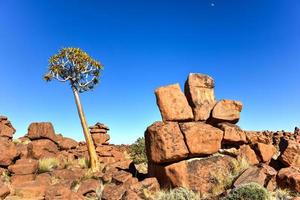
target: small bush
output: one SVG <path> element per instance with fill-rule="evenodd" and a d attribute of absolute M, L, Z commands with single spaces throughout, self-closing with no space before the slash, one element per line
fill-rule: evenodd
<path fill-rule="evenodd" d="M 82 157 L 78 159 L 78 165 L 83 169 L 88 169 L 89 167 L 89 159 L 85 157 Z"/>
<path fill-rule="evenodd" d="M 140 137 L 131 145 L 129 151 L 131 158 L 135 164 L 146 163 L 147 163 L 147 158 L 145 148 L 145 141 L 144 137 Z"/>
<path fill-rule="evenodd" d="M 270 198 L 270 196 L 268 192 L 265 188 L 260 185 L 256 183 L 248 183 L 250 184 L 245 184 L 231 191 L 228 196 L 223 199 L 224 200 L 269 200 Z"/>
<path fill-rule="evenodd" d="M 56 158 L 50 157 L 52 158 L 43 158 L 39 160 L 38 165 L 38 172 L 41 173 L 45 172 L 49 172 L 58 167 L 60 163 L 58 159 Z"/>
<path fill-rule="evenodd" d="M 176 188 L 169 191 L 160 191 L 158 194 L 156 199 L 159 200 L 200 200 L 200 198 L 198 194 L 188 189 L 180 187 L 181 188 Z"/>

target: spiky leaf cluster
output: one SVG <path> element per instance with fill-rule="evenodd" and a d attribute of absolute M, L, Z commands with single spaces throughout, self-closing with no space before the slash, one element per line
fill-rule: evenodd
<path fill-rule="evenodd" d="M 48 71 L 43 78 L 47 81 L 51 81 L 53 79 L 63 82 L 69 81 L 72 87 L 76 89 L 77 91 L 82 92 L 87 91 L 94 88 L 95 85 L 98 84 L 101 71 L 103 69 L 103 65 L 99 62 L 93 59 L 85 52 L 79 48 L 62 48 L 58 53 L 49 58 L 49 67 Z"/>

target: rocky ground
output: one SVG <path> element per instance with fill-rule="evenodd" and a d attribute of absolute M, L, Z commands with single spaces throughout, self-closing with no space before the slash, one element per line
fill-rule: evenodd
<path fill-rule="evenodd" d="M 52 124 L 47 122 L 35 123 L 30 124 L 27 135 L 18 139 L 12 139 L 15 130 L 7 118 L 2 116 L 0 119 L 0 173 L 2 174 L 0 182 L 0 198 L 5 199 L 95 199 L 141 199 L 146 194 L 152 194 L 160 188 L 156 178 L 146 178 L 146 175 L 138 171 L 129 156 L 128 151 L 128 146 L 124 145 L 117 146 L 108 144 L 109 136 L 106 131 L 110 130 L 105 125 L 98 123 L 90 129 L 94 140 L 101 165 L 102 170 L 97 173 L 92 173 L 88 168 L 88 157 L 87 148 L 84 142 L 77 142 L 71 138 L 67 138 L 55 133 Z"/>

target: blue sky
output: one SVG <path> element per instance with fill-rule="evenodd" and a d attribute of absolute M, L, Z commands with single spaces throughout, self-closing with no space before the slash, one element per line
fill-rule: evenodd
<path fill-rule="evenodd" d="M 300 2 L 296 0 L 243 0 L 203 0 L 191 1 L 174 0 L 170 1 L 156 0 L 149 1 L 133 0 L 90 1 L 76 0 L 72 1 L 46 0 L 8 1 L 0 0 L 0 114 L 8 116 L 17 130 L 16 136 L 26 135 L 28 124 L 37 121 L 51 121 L 54 125 L 56 132 L 80 140 L 84 140 L 72 93 L 69 85 L 56 82 L 47 83 L 42 80 L 42 75 L 46 72 L 48 58 L 62 47 L 80 47 L 105 65 L 100 85 L 93 91 L 81 95 L 87 119 L 90 125 L 100 121 L 111 127 L 111 143 L 131 143 L 138 137 L 143 136 L 145 128 L 153 122 L 161 119 L 153 91 L 157 87 L 179 82 L 182 87 L 189 72 L 196 72 L 208 74 L 214 78 L 216 85 L 215 92 L 217 99 L 231 99 L 243 101 L 244 107 L 239 124 L 242 128 L 249 130 L 293 130 L 295 126 L 300 125 L 300 97 L 299 86 L 300 62 L 299 58 L 300 46 Z"/>

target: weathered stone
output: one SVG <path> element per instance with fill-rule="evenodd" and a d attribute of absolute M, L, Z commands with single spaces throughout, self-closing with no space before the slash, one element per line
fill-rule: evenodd
<path fill-rule="evenodd" d="M 242 145 L 239 150 L 239 153 L 238 158 L 241 159 L 239 158 L 244 158 L 248 161 L 250 165 L 255 165 L 259 163 L 259 161 L 255 152 L 249 145 Z"/>
<path fill-rule="evenodd" d="M 51 140 L 55 142 L 56 141 L 56 137 L 54 129 L 51 123 L 49 122 L 37 122 L 35 123 L 31 123 L 28 128 L 28 130 L 27 137 L 31 139 L 41 139 L 46 138 Z"/>
<path fill-rule="evenodd" d="M 0 135 L 1 137 L 5 137 L 12 138 L 14 133 L 16 132 L 16 131 L 9 121 L 7 120 L 0 120 Z"/>
<path fill-rule="evenodd" d="M 110 136 L 107 134 L 92 134 L 92 138 L 94 142 L 95 145 L 98 146 L 109 144 Z"/>
<path fill-rule="evenodd" d="M 60 149 L 65 150 L 67 150 L 75 148 L 78 146 L 78 142 L 77 142 L 74 140 L 70 138 L 62 138 L 62 139 L 58 144 L 60 148 Z"/>
<path fill-rule="evenodd" d="M 161 113 L 163 121 L 184 121 L 191 120 L 194 118 L 192 110 L 188 103 L 188 102 L 185 96 L 181 90 L 179 84 L 172 84 L 174 85 L 170 85 L 156 89 L 155 92 L 157 103 Z"/>
<path fill-rule="evenodd" d="M 9 171 L 14 174 L 20 175 L 33 174 L 37 171 L 38 167 L 38 162 L 37 160 L 29 159 L 20 159 L 19 161 L 18 159 L 14 165 L 10 165 L 8 168 Z"/>
<path fill-rule="evenodd" d="M 93 134 L 99 134 L 97 133 L 106 134 L 107 132 L 108 131 L 104 129 L 94 128 L 90 130 L 90 133 Z"/>
<path fill-rule="evenodd" d="M 221 100 L 217 102 L 212 111 L 211 120 L 213 123 L 220 122 L 227 122 L 236 123 L 239 121 L 240 117 L 240 113 L 242 109 L 242 103 L 238 101 L 230 100 Z"/>
<path fill-rule="evenodd" d="M 124 183 L 130 179 L 131 177 L 132 179 L 132 174 L 128 172 L 121 170 L 119 171 L 118 171 L 115 173 L 114 173 L 112 177 L 114 181 L 116 181 L 118 183 Z"/>
<path fill-rule="evenodd" d="M 45 200 L 80 200 L 84 200 L 85 198 L 77 194 L 71 190 L 71 189 L 60 184 L 55 184 L 57 185 L 50 186 L 47 190 L 45 194 Z"/>
<path fill-rule="evenodd" d="M 280 187 L 284 188 L 288 188 L 295 191 L 300 192 L 300 172 L 299 168 L 291 167 L 287 167 L 289 168 L 284 168 L 279 171 L 277 177 L 277 183 Z"/>
<path fill-rule="evenodd" d="M 121 200 L 123 195 L 125 194 L 126 190 L 126 188 L 122 185 L 108 184 L 106 185 L 105 185 L 102 195 L 102 199 L 105 200 Z"/>
<path fill-rule="evenodd" d="M 221 179 L 224 180 L 227 178 L 231 171 L 233 165 L 232 163 L 234 159 L 228 156 L 212 156 L 214 157 L 202 158 L 197 158 L 186 160 L 165 166 L 159 165 L 149 164 L 149 175 L 157 178 L 161 186 L 166 188 L 173 187 L 186 187 L 190 189 L 201 193 L 202 194 L 207 194 L 211 192 L 214 188 L 224 189 L 221 183 Z M 222 192 L 221 190 L 218 192 Z"/>
<path fill-rule="evenodd" d="M 123 197 L 122 196 L 122 200 L 142 200 L 141 196 L 140 198 L 138 194 L 131 190 L 126 190 L 126 191 Z"/>
<path fill-rule="evenodd" d="M 280 159 L 283 163 L 284 165 L 288 166 L 292 166 L 300 168 L 300 143 L 294 142 L 296 141 L 288 140 L 287 141 L 287 146 L 285 150 L 283 152 L 280 157 Z"/>
<path fill-rule="evenodd" d="M 182 159 L 187 157 L 189 152 L 185 144 L 183 135 L 180 130 L 178 123 L 174 122 L 156 122 L 148 127 L 145 133 L 145 141 L 147 156 L 150 161 L 156 163 L 162 163 L 174 161 L 178 161 Z"/>
<path fill-rule="evenodd" d="M 109 127 L 102 123 L 98 122 L 93 126 L 89 127 L 91 129 L 95 128 L 107 130 L 107 131 L 110 130 Z"/>
<path fill-rule="evenodd" d="M 248 143 L 253 144 L 261 143 L 268 144 L 272 144 L 273 139 L 273 135 L 272 132 L 266 131 L 245 131 Z"/>
<path fill-rule="evenodd" d="M 258 143 L 256 147 L 257 147 L 257 150 L 263 162 L 269 162 L 274 154 L 276 153 L 276 148 L 271 144 Z"/>
<path fill-rule="evenodd" d="M 30 182 L 31 182 L 35 179 L 36 175 L 34 174 L 28 174 L 24 175 L 12 175 L 10 181 L 11 179 L 11 184 L 15 186 L 24 184 Z"/>
<path fill-rule="evenodd" d="M 227 144 L 238 144 L 247 143 L 246 135 L 244 131 L 240 129 L 240 127 L 236 125 L 230 123 L 224 122 L 226 123 L 219 123 L 218 126 L 220 129 L 224 131 L 224 133 L 223 142 Z"/>
<path fill-rule="evenodd" d="M 12 164 L 12 162 L 19 154 L 16 147 L 14 143 L 10 142 L 11 141 L 0 140 L 0 166 L 7 166 L 11 164 Z"/>
<path fill-rule="evenodd" d="M 267 186 L 270 180 L 276 176 L 277 172 L 276 170 L 271 167 L 267 165 L 262 165 L 264 166 L 252 166 L 247 169 L 238 177 L 234 183 L 234 187 L 238 187 L 239 186 L 247 183 L 254 182 L 261 185 L 262 186 Z"/>
<path fill-rule="evenodd" d="M 35 140 L 28 144 L 28 155 L 33 158 L 38 159 L 48 157 L 55 157 L 58 152 L 58 148 L 56 144 L 52 141 L 48 139 L 38 139 L 40 140 Z"/>
<path fill-rule="evenodd" d="M 223 137 L 223 131 L 208 124 L 206 124 L 202 122 L 188 122 L 186 123 L 182 123 L 180 124 L 180 128 L 183 133 L 185 137 L 186 143 L 190 152 L 191 156 L 201 155 L 205 154 L 206 155 L 212 154 L 218 152 L 221 146 L 221 142 Z"/>
<path fill-rule="evenodd" d="M 207 120 L 210 116 L 211 111 L 215 104 L 214 87 L 214 82 L 212 78 L 206 75 L 193 73 L 190 73 L 185 83 L 185 94 L 190 105 L 191 105 L 194 115 L 194 116 L 195 121 L 200 121 Z"/>
<path fill-rule="evenodd" d="M 8 186 L 6 185 L 1 181 L 0 182 L 0 199 L 4 199 L 10 194 L 10 190 Z"/>
<path fill-rule="evenodd" d="M 88 193 L 95 192 L 96 194 L 97 190 L 98 190 L 102 187 L 100 181 L 98 180 L 92 179 L 88 179 L 90 180 L 86 180 L 81 183 L 77 191 L 78 194 L 81 195 L 86 195 Z"/>
<path fill-rule="evenodd" d="M 18 196 L 22 196 L 23 199 L 44 199 L 46 190 L 47 190 L 47 187 L 38 183 L 34 181 L 26 183 L 25 183 L 22 185 L 16 186 L 15 188 L 15 192 Z"/>

